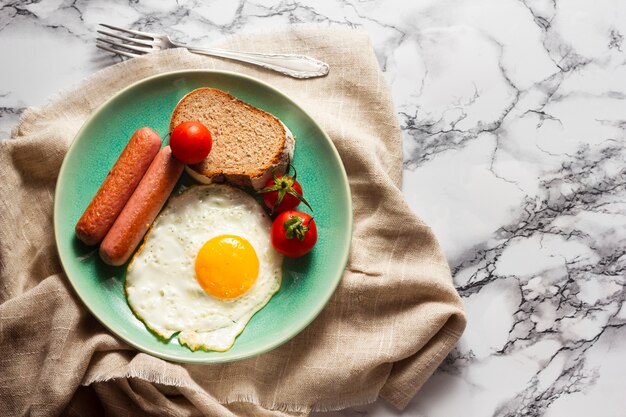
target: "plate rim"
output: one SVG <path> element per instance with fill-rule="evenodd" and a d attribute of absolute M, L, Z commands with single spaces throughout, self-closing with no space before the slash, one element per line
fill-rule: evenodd
<path fill-rule="evenodd" d="M 312 116 L 286 94 L 270 84 L 257 78 L 232 71 L 222 70 L 196 69 L 184 69 L 165 72 L 145 77 L 130 84 L 115 93 L 103 102 L 89 114 L 71 141 L 60 168 L 55 185 L 53 211 L 53 223 L 56 249 L 63 271 L 75 293 L 90 313 L 115 337 L 122 340 L 139 351 L 159 358 L 178 363 L 201 364 L 226 363 L 257 356 L 275 349 L 291 340 L 299 334 L 315 320 L 327 305 L 334 294 L 344 274 L 350 256 L 353 231 L 353 210 L 352 197 L 346 170 L 340 155 L 334 143 L 326 132 Z M 310 119 L 314 126 L 319 130 L 330 145 L 331 152 L 339 163 L 344 191 L 347 198 L 348 221 L 346 225 L 348 231 L 343 240 L 346 250 L 341 259 L 340 266 L 341 272 L 332 284 L 328 286 L 318 307 L 313 310 L 313 314 L 293 329 L 277 342 L 248 352 L 225 357 L 218 356 L 214 358 L 198 357 L 197 359 L 182 357 L 152 349 L 123 336 L 115 330 L 113 321 L 94 311 L 86 300 L 86 292 L 75 285 L 73 280 L 67 271 L 65 258 L 61 252 L 59 231 L 61 221 L 59 211 L 60 199 L 57 198 L 59 187 L 64 187 L 61 183 L 71 154 L 75 151 L 74 143 L 81 134 L 87 127 L 89 121 L 106 108 L 109 103 L 130 90 L 141 84 L 162 78 L 186 74 L 198 74 L 219 75 L 244 79 L 250 82 L 259 84 L 285 99 Z"/>

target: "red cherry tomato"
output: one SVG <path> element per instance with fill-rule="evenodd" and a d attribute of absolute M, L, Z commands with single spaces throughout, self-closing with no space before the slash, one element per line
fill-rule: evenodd
<path fill-rule="evenodd" d="M 282 212 L 288 210 L 292 210 L 300 204 L 300 199 L 293 194 L 296 194 L 302 196 L 302 188 L 299 182 L 288 176 L 277 176 L 276 180 L 272 179 L 266 185 L 265 189 L 269 190 L 263 192 L 263 199 L 267 207 L 271 209 L 274 212 Z M 282 197 L 279 202 L 280 193 Z"/>
<path fill-rule="evenodd" d="M 170 136 L 170 147 L 175 158 L 186 164 L 195 164 L 204 160 L 208 155 L 212 147 L 212 137 L 208 128 L 198 121 L 188 121 L 180 124 L 173 130 Z"/>
<path fill-rule="evenodd" d="M 271 211 L 272 214 L 276 212 L 282 212 L 296 208 L 302 202 L 310 208 L 311 207 L 304 197 L 301 185 L 296 179 L 296 173 L 295 169 L 289 163 L 286 169 L 287 173 L 283 175 L 273 175 L 273 179 L 269 180 L 263 189 L 258 192 L 263 194 L 263 199 L 266 205 Z M 293 169 L 294 173 L 293 176 L 288 175 L 289 169 Z"/>
<path fill-rule="evenodd" d="M 309 214 L 294 210 L 288 210 L 278 215 L 272 224 L 271 233 L 271 240 L 274 247 L 281 254 L 288 257 L 300 257 L 310 252 L 313 248 L 317 241 L 317 230 L 315 222 Z"/>

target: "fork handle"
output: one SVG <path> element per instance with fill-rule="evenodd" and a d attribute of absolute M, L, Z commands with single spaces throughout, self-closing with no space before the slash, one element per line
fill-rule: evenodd
<path fill-rule="evenodd" d="M 328 64 L 308 56 L 291 54 L 267 54 L 247 52 L 235 52 L 216 49 L 211 49 L 191 47 L 184 45 L 177 45 L 185 48 L 194 53 L 225 58 L 244 62 L 260 66 L 264 68 L 276 71 L 295 78 L 311 78 L 324 76 L 329 73 L 329 68 Z"/>

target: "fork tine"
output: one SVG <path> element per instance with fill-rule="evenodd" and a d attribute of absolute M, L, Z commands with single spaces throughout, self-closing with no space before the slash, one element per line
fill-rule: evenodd
<path fill-rule="evenodd" d="M 125 41 L 135 43 L 139 45 L 152 46 L 153 42 L 148 40 L 136 38 L 133 38 L 108 32 L 107 31 L 97 30 L 97 33 L 114 38 Z"/>
<path fill-rule="evenodd" d="M 113 30 L 123 32 L 134 35 L 139 36 L 150 38 L 154 38 L 158 36 L 158 35 L 152 33 L 144 32 L 122 28 L 116 27 L 111 25 L 100 23 L 99 25 L 107 28 Z"/>
<path fill-rule="evenodd" d="M 141 47 L 137 46 L 114 41 L 104 38 L 98 37 L 97 40 L 98 41 L 104 42 L 115 47 L 121 47 L 130 50 L 139 52 L 143 54 L 144 53 L 152 52 L 153 48 L 148 47 L 148 48 L 144 47 Z"/>
<path fill-rule="evenodd" d="M 97 47 L 106 51 L 132 58 L 140 56 L 140 54 L 136 54 L 128 52 L 117 50 L 100 44 L 96 44 L 96 48 Z"/>

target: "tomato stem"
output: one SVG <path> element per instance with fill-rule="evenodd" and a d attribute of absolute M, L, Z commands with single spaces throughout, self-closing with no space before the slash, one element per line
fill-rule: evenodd
<path fill-rule="evenodd" d="M 285 230 L 285 235 L 287 239 L 291 239 L 295 236 L 298 240 L 303 241 L 305 238 L 306 233 L 309 229 L 309 227 L 303 224 L 302 218 L 298 217 L 299 216 L 295 216 L 284 222 L 283 226 Z"/>

